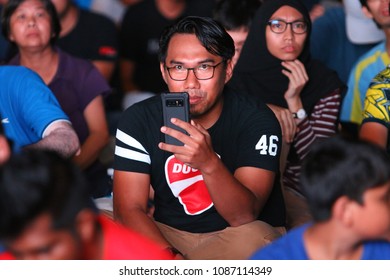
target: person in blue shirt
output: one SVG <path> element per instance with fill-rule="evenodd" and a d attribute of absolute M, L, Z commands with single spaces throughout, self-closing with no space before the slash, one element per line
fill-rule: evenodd
<path fill-rule="evenodd" d="M 296 259 L 300 260 L 359 259 L 367 260 L 372 259 L 390 260 L 390 245 L 388 241 L 390 236 L 390 159 L 385 151 L 376 145 L 362 140 L 350 139 L 337 136 L 318 143 L 312 149 L 303 166 L 301 176 L 301 183 L 306 195 L 314 221 L 289 231 L 286 235 L 257 251 L 250 259 L 283 259 L 287 260 Z"/>
<path fill-rule="evenodd" d="M 69 158 L 80 152 L 80 144 L 77 136 L 68 117 L 63 111 L 51 90 L 46 86 L 41 78 L 33 71 L 21 66 L 0 66 L 0 78 L 1 82 L 0 93 L 0 110 L 1 120 L 6 136 L 12 143 L 12 152 L 19 152 L 23 149 L 43 149 L 55 151 L 64 157 Z"/>

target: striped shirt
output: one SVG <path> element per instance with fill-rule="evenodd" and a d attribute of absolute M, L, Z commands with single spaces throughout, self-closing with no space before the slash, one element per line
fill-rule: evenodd
<path fill-rule="evenodd" d="M 340 89 L 336 89 L 336 90 L 319 100 L 316 104 L 310 115 L 302 120 L 298 125 L 298 131 L 295 136 L 293 143 L 295 149 L 298 157 L 298 161 L 294 162 L 287 160 L 286 167 L 283 176 L 283 181 L 284 187 L 288 187 L 300 192 L 299 179 L 303 159 L 305 158 L 309 151 L 311 146 L 317 139 L 330 137 L 336 134 L 337 130 L 338 117 L 341 103 L 341 98 Z"/>

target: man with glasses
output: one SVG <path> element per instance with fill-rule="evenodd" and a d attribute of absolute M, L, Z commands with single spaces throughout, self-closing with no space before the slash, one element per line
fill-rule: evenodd
<path fill-rule="evenodd" d="M 263 104 L 256 104 L 247 97 L 229 91 L 225 86 L 232 76 L 232 58 L 234 54 L 234 42 L 221 25 L 209 18 L 187 17 L 165 30 L 160 39 L 159 59 L 162 76 L 171 92 L 189 92 L 191 121 L 187 123 L 174 118 L 170 121 L 187 132 L 186 134 L 163 125 L 162 107 L 160 95 L 131 106 L 124 112 L 117 129 L 114 169 L 114 217 L 120 222 L 150 238 L 177 254 L 177 258 L 196 259 L 246 259 L 258 248 L 279 237 L 283 229 L 274 228 L 284 225 L 284 206 L 280 188 L 272 188 L 278 170 L 281 136 L 280 128 L 274 114 Z M 147 205 L 150 184 L 154 191 L 155 212 L 152 220 L 147 214 Z M 182 141 L 185 146 L 177 146 L 164 143 L 164 133 Z"/>

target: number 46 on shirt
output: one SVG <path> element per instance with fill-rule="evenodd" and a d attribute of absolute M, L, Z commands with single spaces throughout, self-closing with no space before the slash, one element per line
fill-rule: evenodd
<path fill-rule="evenodd" d="M 263 135 L 259 140 L 255 147 L 256 150 L 259 150 L 261 155 L 268 155 L 275 156 L 277 155 L 278 147 L 277 142 L 278 144 L 279 140 L 278 136 L 274 135 L 269 136 L 267 135 Z"/>

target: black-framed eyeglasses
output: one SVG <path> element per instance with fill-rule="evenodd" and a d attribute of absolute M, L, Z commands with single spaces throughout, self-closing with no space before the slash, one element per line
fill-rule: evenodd
<path fill-rule="evenodd" d="M 296 34 L 302 34 L 307 32 L 307 24 L 305 21 L 299 20 L 291 22 L 287 22 L 283 20 L 279 19 L 269 20 L 268 24 L 270 27 L 271 31 L 278 34 L 282 33 L 286 31 L 288 25 L 292 25 L 291 26 L 292 31 Z"/>
<path fill-rule="evenodd" d="M 171 79 L 177 81 L 183 81 L 187 79 L 188 78 L 189 70 L 193 70 L 195 77 L 199 80 L 207 80 L 213 78 L 215 70 L 216 66 L 217 67 L 224 62 L 224 60 L 215 65 L 211 65 L 207 63 L 203 63 L 195 67 L 191 68 L 187 68 L 182 65 L 176 65 L 172 67 L 169 67 L 165 66 Z"/>

